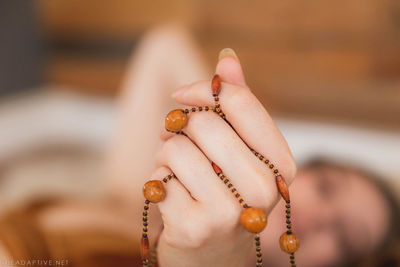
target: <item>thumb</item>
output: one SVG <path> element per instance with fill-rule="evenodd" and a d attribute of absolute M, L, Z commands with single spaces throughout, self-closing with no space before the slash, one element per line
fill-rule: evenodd
<path fill-rule="evenodd" d="M 222 81 L 235 85 L 246 86 L 246 84 L 244 76 L 241 65 L 237 56 L 233 49 L 229 48 L 225 48 L 219 52 L 219 60 L 216 67 L 216 73 L 221 76 Z"/>

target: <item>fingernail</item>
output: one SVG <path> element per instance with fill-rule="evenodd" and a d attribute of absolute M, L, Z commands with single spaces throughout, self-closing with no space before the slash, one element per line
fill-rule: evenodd
<path fill-rule="evenodd" d="M 218 60 L 220 61 L 222 59 L 226 57 L 232 57 L 236 60 L 239 61 L 239 59 L 234 50 L 230 48 L 225 48 L 220 51 Z"/>
<path fill-rule="evenodd" d="M 186 85 L 184 86 L 182 86 L 173 91 L 171 95 L 172 98 L 176 98 L 178 96 L 182 95 L 183 93 L 187 87 Z"/>

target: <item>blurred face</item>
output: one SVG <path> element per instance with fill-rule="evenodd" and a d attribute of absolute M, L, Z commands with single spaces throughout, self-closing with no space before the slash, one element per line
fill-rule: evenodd
<path fill-rule="evenodd" d="M 294 231 L 300 239 L 300 248 L 297 254 L 297 261 L 299 266 L 329 266 L 337 264 L 343 259 L 366 253 L 378 246 L 386 232 L 390 215 L 388 207 L 384 197 L 377 187 L 360 174 L 354 171 L 330 167 L 320 167 L 300 170 L 291 188 L 292 210 L 292 219 Z M 280 203 L 270 216 L 271 232 L 284 225 L 283 204 Z M 287 256 L 275 251 L 280 263 L 276 262 L 274 266 L 280 266 Z M 280 233 L 285 230 L 281 229 Z M 267 235 L 264 239 L 268 239 Z"/>

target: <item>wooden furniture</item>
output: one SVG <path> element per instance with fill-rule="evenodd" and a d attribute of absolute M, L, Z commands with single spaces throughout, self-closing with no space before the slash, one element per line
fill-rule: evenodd
<path fill-rule="evenodd" d="M 249 84 L 264 103 L 272 112 L 284 115 L 330 120 L 338 120 L 350 123 L 373 125 L 400 129 L 400 41 L 399 37 L 400 21 L 400 5 L 395 1 L 353 0 L 324 1 L 310 0 L 300 2 L 254 1 L 245 4 L 240 0 L 222 1 L 186 1 L 180 0 L 164 1 L 158 0 L 149 2 L 126 0 L 121 0 L 116 3 L 107 1 L 46 1 L 38 1 L 39 10 L 51 47 L 47 71 L 47 80 L 52 83 L 72 85 L 94 94 L 113 95 L 117 92 L 131 48 L 143 32 L 153 25 L 173 18 L 187 23 L 193 32 L 210 64 L 215 64 L 217 52 L 224 47 L 231 47 L 235 49 L 244 65 Z"/>

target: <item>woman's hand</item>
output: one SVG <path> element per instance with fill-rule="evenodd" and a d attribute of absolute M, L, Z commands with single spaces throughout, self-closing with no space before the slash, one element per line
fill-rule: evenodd
<path fill-rule="evenodd" d="M 198 112 L 189 115 L 189 123 L 183 130 L 188 136 L 169 134 L 164 135 L 165 142 L 159 156 L 159 166 L 150 179 L 159 179 L 173 172 L 179 179 L 173 179 L 166 184 L 167 198 L 158 204 L 165 225 L 158 244 L 158 259 L 161 267 L 228 266 L 245 266 L 252 246 L 252 235 L 244 230 L 239 223 L 239 217 L 243 209 L 227 187 L 216 175 L 209 161 L 217 164 L 249 205 L 264 209 L 268 215 L 278 200 L 278 194 L 274 176 L 270 169 L 249 150 L 248 145 L 271 160 L 289 184 L 295 176 L 296 166 L 287 144 L 266 110 L 245 84 L 240 64 L 233 54 L 229 54 L 218 62 L 217 71 L 223 81 L 220 96 L 221 107 L 236 132 L 214 112 Z M 181 104 L 193 106 L 214 105 L 209 81 L 201 81 L 182 88 L 175 92 L 174 97 Z"/>

